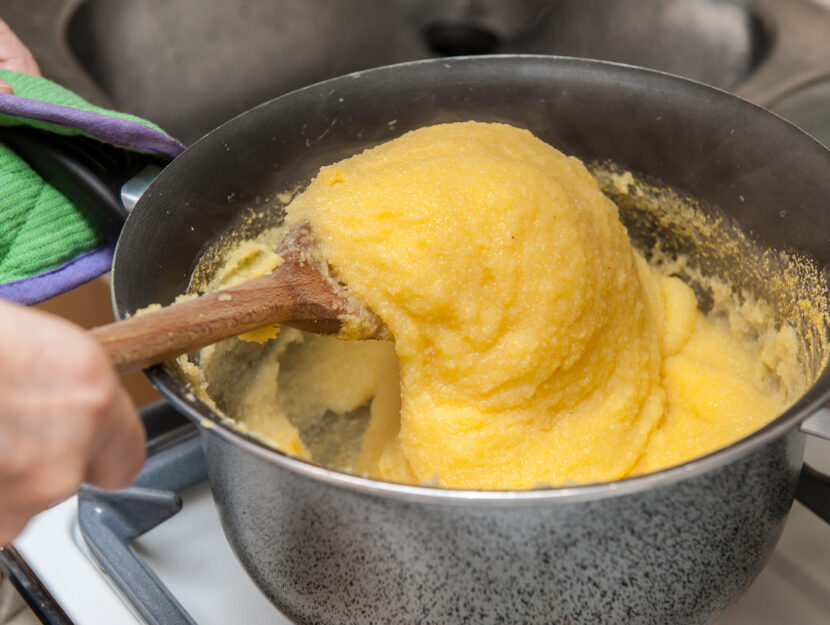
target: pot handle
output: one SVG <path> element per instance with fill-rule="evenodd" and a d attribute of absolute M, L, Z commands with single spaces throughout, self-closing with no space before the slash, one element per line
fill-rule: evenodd
<path fill-rule="evenodd" d="M 161 170 L 164 161 L 156 156 L 120 148 L 80 135 L 62 135 L 24 126 L 0 127 L 0 140 L 13 150 L 45 180 L 62 192 L 109 239 L 116 240 L 126 218 L 140 195 Z"/>
<path fill-rule="evenodd" d="M 805 463 L 802 469 L 796 492 L 796 499 L 826 522 L 830 524 L 830 475 L 824 474 Z M 800 430 L 807 434 L 830 440 L 830 408 L 823 407 L 801 423 Z"/>

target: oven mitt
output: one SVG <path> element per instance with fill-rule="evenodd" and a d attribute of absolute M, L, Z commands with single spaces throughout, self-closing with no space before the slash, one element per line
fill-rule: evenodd
<path fill-rule="evenodd" d="M 37 303 L 71 289 L 110 270 L 114 247 L 65 196 L 45 181 L 8 147 L 0 142 L 0 297 L 28 305 Z M 171 161 L 186 148 L 182 143 L 163 132 L 158 126 L 134 116 L 97 107 L 57 84 L 44 78 L 0 70 L 0 77 L 14 88 L 15 95 L 0 93 L 0 126 L 25 125 L 64 135 L 83 135 L 123 149 L 149 153 Z"/>

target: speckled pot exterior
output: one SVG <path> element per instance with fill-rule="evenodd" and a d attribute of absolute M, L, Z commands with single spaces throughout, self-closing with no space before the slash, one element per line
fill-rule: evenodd
<path fill-rule="evenodd" d="M 256 456 L 209 433 L 203 437 L 213 491 L 227 537 L 249 575 L 286 616 L 300 624 L 458 624 L 463 623 L 699 625 L 712 623 L 748 586 L 763 567 L 776 544 L 791 505 L 803 454 L 803 436 L 794 430 L 742 458 L 712 470 L 676 477 L 659 486 L 615 496 L 614 490 L 600 489 L 595 498 L 560 499 L 556 495 L 529 503 L 424 500 L 361 492 L 300 475 Z"/>

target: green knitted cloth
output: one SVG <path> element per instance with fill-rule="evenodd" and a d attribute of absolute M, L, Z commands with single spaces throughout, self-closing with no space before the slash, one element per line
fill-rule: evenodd
<path fill-rule="evenodd" d="M 0 284 L 15 282 L 57 271 L 65 264 L 104 244 L 103 237 L 83 214 L 61 193 L 45 181 L 8 147 L 0 143 Z M 14 88 L 15 95 L 0 94 L 0 125 L 26 125 L 64 135 L 84 135 L 125 148 L 158 154 L 171 159 L 185 147 L 164 133 L 158 126 L 135 116 L 94 106 L 70 91 L 47 79 L 0 70 L 0 77 Z M 22 300 L 1 290 L 0 296 Z M 54 289 L 43 292 L 52 296 Z M 66 291 L 67 283 L 58 287 Z"/>
<path fill-rule="evenodd" d="M 62 194 L 46 183 L 5 145 L 0 144 L 0 282 L 12 282 L 53 268 L 85 251 L 91 250 L 102 243 L 102 237 Z"/>

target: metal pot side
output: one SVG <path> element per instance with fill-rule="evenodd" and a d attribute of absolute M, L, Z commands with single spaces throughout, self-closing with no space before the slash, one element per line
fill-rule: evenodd
<path fill-rule="evenodd" d="M 793 498 L 803 454 L 803 436 L 794 430 L 737 461 L 679 482 L 611 498 L 568 502 L 550 501 L 511 505 L 423 503 L 357 492 L 286 470 L 208 433 L 203 436 L 212 487 L 226 535 L 238 558 L 264 593 L 293 621 L 304 624 L 380 623 L 508 623 L 701 625 L 713 622 L 749 585 L 763 567 L 777 543 Z"/>

